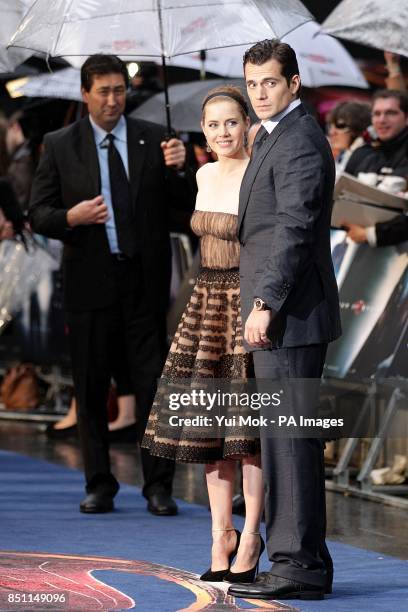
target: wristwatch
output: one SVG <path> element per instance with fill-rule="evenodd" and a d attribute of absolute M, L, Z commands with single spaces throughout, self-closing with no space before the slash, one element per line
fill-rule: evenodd
<path fill-rule="evenodd" d="M 258 311 L 270 310 L 270 309 L 264 301 L 260 298 L 256 298 L 254 299 L 253 308 Z"/>

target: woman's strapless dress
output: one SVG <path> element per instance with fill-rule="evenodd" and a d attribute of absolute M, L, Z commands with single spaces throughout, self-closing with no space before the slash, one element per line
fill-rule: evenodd
<path fill-rule="evenodd" d="M 192 382 L 210 378 L 242 380 L 253 377 L 252 356 L 243 348 L 242 325 L 240 307 L 239 244 L 236 236 L 237 216 L 229 213 L 195 210 L 191 222 L 192 229 L 200 238 L 201 267 L 190 299 L 181 318 L 165 364 L 162 376 L 171 383 L 190 378 Z M 184 462 L 206 463 L 227 458 L 239 458 L 243 456 L 257 454 L 260 450 L 259 439 L 236 436 L 236 430 L 229 435 L 227 430 L 225 437 L 213 439 L 208 438 L 190 439 L 177 429 L 174 438 L 164 437 L 159 433 L 160 405 L 156 399 L 151 411 L 142 445 L 150 450 L 151 454 Z"/>

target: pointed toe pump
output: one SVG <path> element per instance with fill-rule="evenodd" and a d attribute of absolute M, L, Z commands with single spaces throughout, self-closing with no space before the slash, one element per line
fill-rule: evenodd
<path fill-rule="evenodd" d="M 200 576 L 200 580 L 211 582 L 222 582 L 226 575 L 230 573 L 230 568 L 231 564 L 237 553 L 240 543 L 241 533 L 237 530 L 233 528 L 227 528 L 229 529 L 212 530 L 215 531 L 235 531 L 237 539 L 236 544 L 233 551 L 230 553 L 228 561 L 228 567 L 225 569 L 216 571 L 212 571 L 210 567 L 205 573 Z"/>
<path fill-rule="evenodd" d="M 259 561 L 265 549 L 265 543 L 262 537 L 259 532 L 246 532 L 252 535 L 259 535 L 261 545 L 260 550 L 257 561 L 254 567 L 246 571 L 240 572 L 235 572 L 229 571 L 224 575 L 223 581 L 231 583 L 250 583 L 254 582 L 258 572 L 259 568 Z"/>

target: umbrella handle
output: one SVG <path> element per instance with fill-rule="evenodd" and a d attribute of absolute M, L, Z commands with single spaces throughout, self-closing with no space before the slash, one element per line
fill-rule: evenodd
<path fill-rule="evenodd" d="M 176 135 L 171 125 L 171 119 L 170 104 L 168 90 L 168 80 L 166 60 L 164 55 L 162 55 L 163 78 L 164 82 L 165 109 L 166 111 L 166 133 L 165 137 L 166 141 L 170 140 L 172 138 Z"/>

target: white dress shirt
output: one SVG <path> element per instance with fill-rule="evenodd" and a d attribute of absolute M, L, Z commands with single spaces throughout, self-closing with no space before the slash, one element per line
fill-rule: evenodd
<path fill-rule="evenodd" d="M 106 139 L 108 133 L 95 123 L 90 115 L 89 119 L 93 129 L 99 163 L 101 182 L 101 194 L 104 198 L 105 203 L 108 209 L 109 217 L 105 224 L 109 244 L 111 253 L 120 253 L 120 248 L 119 250 L 114 214 L 111 195 L 109 171 L 108 156 L 108 142 Z M 127 140 L 127 128 L 126 121 L 123 115 L 122 115 L 116 126 L 111 132 L 115 137 L 114 144 L 119 153 L 125 168 L 126 173 L 129 179 Z"/>
<path fill-rule="evenodd" d="M 270 134 L 282 119 L 293 110 L 301 104 L 301 99 L 297 98 L 290 103 L 285 109 L 276 115 L 267 120 L 261 122 L 263 126 L 268 132 Z"/>

